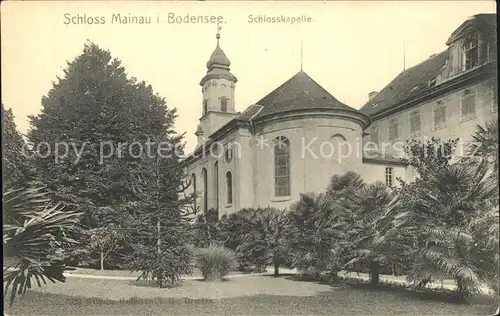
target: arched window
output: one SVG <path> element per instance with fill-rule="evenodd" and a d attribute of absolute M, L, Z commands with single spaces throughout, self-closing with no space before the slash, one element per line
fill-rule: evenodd
<path fill-rule="evenodd" d="M 208 186 L 207 171 L 204 167 L 202 170 L 203 188 L 203 211 L 205 214 L 208 210 Z"/>
<path fill-rule="evenodd" d="M 345 142 L 346 140 L 346 139 L 343 135 L 339 134 L 336 134 L 331 137 L 333 139 L 338 139 L 340 141 Z"/>
<path fill-rule="evenodd" d="M 275 196 L 290 196 L 290 142 L 286 137 L 280 136 L 274 139 L 274 168 L 275 190 Z"/>
<path fill-rule="evenodd" d="M 192 174 L 191 182 L 192 184 L 194 197 L 194 203 L 193 201 L 194 208 L 196 211 L 197 205 L 197 195 L 196 178 L 195 174 Z"/>
<path fill-rule="evenodd" d="M 219 186 L 218 167 L 218 162 L 215 162 L 214 167 L 214 192 L 215 208 L 218 209 L 219 207 Z"/>
<path fill-rule="evenodd" d="M 228 171 L 226 174 L 226 186 L 227 200 L 227 204 L 232 204 L 233 200 L 233 196 L 232 183 L 232 176 L 231 172 Z"/>
<path fill-rule="evenodd" d="M 338 162 L 341 163 L 341 157 L 345 157 L 350 154 L 350 148 L 345 137 L 346 136 L 344 136 L 340 134 L 336 134 L 331 137 L 330 142 L 332 144 L 333 150 L 333 156 L 337 157 L 338 158 Z"/>

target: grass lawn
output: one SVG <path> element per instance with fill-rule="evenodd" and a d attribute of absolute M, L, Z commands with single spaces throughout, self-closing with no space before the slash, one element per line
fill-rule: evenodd
<path fill-rule="evenodd" d="M 196 315 L 394 315 L 491 315 L 497 307 L 494 299 L 483 296 L 476 297 L 471 305 L 461 305 L 423 298 L 416 293 L 398 289 L 387 290 L 364 288 L 357 288 L 345 285 L 336 287 L 321 283 L 295 281 L 289 277 L 253 276 L 246 276 L 218 283 L 212 283 L 194 280 L 185 280 L 181 286 L 171 289 L 159 289 L 146 284 L 133 281 L 84 279 L 69 278 L 66 283 L 51 284 L 42 288 L 30 289 L 23 298 L 16 301 L 13 307 L 5 307 L 8 315 Z"/>

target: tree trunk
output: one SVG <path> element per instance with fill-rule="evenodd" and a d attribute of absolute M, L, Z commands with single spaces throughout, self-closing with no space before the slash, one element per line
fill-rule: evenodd
<path fill-rule="evenodd" d="M 416 288 L 420 290 L 424 289 L 430 281 L 432 279 L 428 278 L 423 280 L 417 284 Z"/>
<path fill-rule="evenodd" d="M 157 253 L 159 261 L 161 260 L 161 237 L 160 233 L 161 225 L 160 219 L 158 219 L 157 224 L 157 234 L 158 232 L 157 239 Z M 162 271 L 159 271 L 157 277 L 157 286 L 160 288 L 164 287 L 163 286 L 163 275 Z"/>
<path fill-rule="evenodd" d="M 373 285 L 377 285 L 379 282 L 379 266 L 378 262 L 372 262 L 370 266 L 370 274 L 371 284 Z"/>
<path fill-rule="evenodd" d="M 100 252 L 100 265 L 101 271 L 104 271 L 104 252 L 102 249 Z"/>
<path fill-rule="evenodd" d="M 274 263 L 274 276 L 277 277 L 279 276 L 279 264 L 276 260 Z"/>
<path fill-rule="evenodd" d="M 339 279 L 338 275 L 338 271 L 334 270 L 333 269 L 330 273 L 330 277 L 332 281 L 337 281 Z"/>

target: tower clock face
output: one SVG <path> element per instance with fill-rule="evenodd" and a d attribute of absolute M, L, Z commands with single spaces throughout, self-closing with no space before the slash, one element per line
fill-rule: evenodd
<path fill-rule="evenodd" d="M 225 158 L 226 162 L 230 163 L 229 162 L 232 160 L 233 152 L 232 154 L 232 149 L 230 148 L 228 148 L 225 153 Z"/>

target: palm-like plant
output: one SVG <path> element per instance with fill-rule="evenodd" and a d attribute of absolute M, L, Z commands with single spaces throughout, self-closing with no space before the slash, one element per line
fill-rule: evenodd
<path fill-rule="evenodd" d="M 476 240 L 471 228 L 471 221 L 487 208 L 490 200 L 496 193 L 496 187 L 488 174 L 488 169 L 485 162 L 471 164 L 462 162 L 434 169 L 426 176 L 426 182 L 409 190 L 402 195 L 404 211 L 396 217 L 394 223 L 400 234 L 409 237 L 413 236 L 411 243 L 415 248 L 413 255 L 414 263 L 408 277 L 408 282 L 424 286 L 428 281 L 449 278 L 455 279 L 459 291 L 464 294 L 478 291 L 480 287 L 480 282 L 485 276 L 477 261 L 478 249 Z"/>
<path fill-rule="evenodd" d="M 350 211 L 351 217 L 348 238 L 351 249 L 347 256 L 349 260 L 344 266 L 348 266 L 355 263 L 361 263 L 368 267 L 372 284 L 377 284 L 379 280 L 380 267 L 390 265 L 401 264 L 408 251 L 408 247 L 401 243 L 400 237 L 394 231 L 392 224 L 392 220 L 395 214 L 397 204 L 397 200 L 394 193 L 381 182 L 377 182 L 364 185 L 347 196 L 346 202 L 346 206 Z"/>
<path fill-rule="evenodd" d="M 245 242 L 248 237 L 247 237 L 252 231 L 252 220 L 255 216 L 257 210 L 252 208 L 246 208 L 239 211 L 228 216 L 224 214 L 217 224 L 217 228 L 219 232 L 220 243 L 225 247 L 232 250 L 236 253 L 239 269 L 247 271 L 252 269 L 252 266 L 256 265 L 255 254 L 256 249 L 249 246 L 249 244 Z M 258 266 L 256 270 L 260 270 Z"/>
<path fill-rule="evenodd" d="M 473 139 L 470 146 L 469 151 L 469 156 L 481 157 L 485 158 L 492 164 L 494 172 L 498 172 L 498 120 L 493 120 L 484 127 L 477 125 L 475 133 L 472 136 Z"/>
<path fill-rule="evenodd" d="M 498 294 L 500 292 L 499 285 L 500 260 L 499 249 L 499 240 L 500 236 L 499 231 L 500 227 L 499 214 L 499 208 L 498 204 L 491 204 L 475 216 L 474 217 L 470 224 L 470 229 L 475 242 L 474 246 L 476 263 L 481 268 L 483 278 L 493 291 Z"/>
<path fill-rule="evenodd" d="M 340 175 L 333 175 L 327 188 L 327 194 L 328 194 L 334 197 L 334 199 L 339 200 L 364 186 L 364 183 L 360 175 L 354 172 L 350 171 L 344 174 Z"/>
<path fill-rule="evenodd" d="M 288 262 L 289 253 L 286 241 L 286 234 L 290 218 L 285 210 L 280 210 L 273 208 L 265 208 L 263 209 L 257 209 L 253 216 L 250 220 L 251 230 L 246 236 L 244 243 L 245 247 L 252 249 L 253 253 L 257 254 L 257 257 L 261 263 L 260 265 L 266 265 L 271 264 L 274 268 L 274 275 L 278 276 L 280 267 Z"/>
<path fill-rule="evenodd" d="M 332 195 L 328 194 L 302 194 L 300 200 L 291 207 L 290 217 L 291 217 L 288 233 L 288 242 L 294 257 L 294 265 L 299 269 L 300 273 L 307 276 L 318 277 L 321 272 L 328 271 L 335 277 L 341 266 L 342 257 L 340 252 L 346 247 L 345 238 L 345 232 L 346 224 L 344 221 L 345 215 L 345 211 L 338 202 L 335 201 Z"/>
<path fill-rule="evenodd" d="M 7 191 L 3 195 L 3 250 L 7 260 L 3 270 L 4 297 L 10 289 L 10 304 L 12 304 L 17 294 L 22 294 L 31 287 L 33 278 L 40 287 L 42 282 L 46 285 L 46 279 L 54 283 L 56 281 L 65 282 L 63 274 L 65 267 L 61 260 L 63 246 L 68 243 L 74 243 L 70 236 L 74 231 L 78 224 L 81 213 L 71 210 L 67 210 L 62 204 L 52 204 L 43 188 L 36 188 L 29 187 Z"/>

